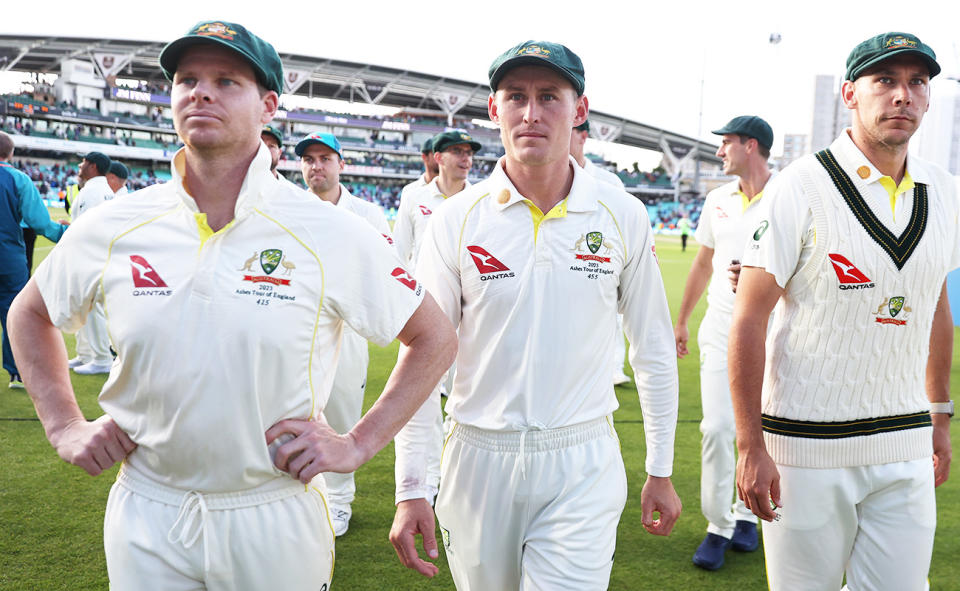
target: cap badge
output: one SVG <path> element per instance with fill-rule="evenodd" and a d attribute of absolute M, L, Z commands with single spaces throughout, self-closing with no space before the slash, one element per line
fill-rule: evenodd
<path fill-rule="evenodd" d="M 196 29 L 195 33 L 204 36 L 213 36 L 232 41 L 237 33 L 237 31 L 231 29 L 224 24 L 219 22 L 215 22 L 213 23 L 206 23 L 201 25 Z"/>
<path fill-rule="evenodd" d="M 530 45 L 519 49 L 517 52 L 517 55 L 528 55 L 545 58 L 549 57 L 550 50 L 541 47 L 537 45 Z"/>
<path fill-rule="evenodd" d="M 906 47 L 915 48 L 917 45 L 917 41 L 913 39 L 909 39 L 899 35 L 885 40 L 884 45 L 884 50 L 908 48 Z"/>

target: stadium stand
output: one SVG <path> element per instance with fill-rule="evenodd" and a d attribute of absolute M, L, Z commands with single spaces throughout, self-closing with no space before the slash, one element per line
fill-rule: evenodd
<path fill-rule="evenodd" d="M 17 93 L 0 95 L 0 126 L 14 137 L 20 159 L 16 165 L 30 174 L 44 198 L 56 201 L 75 180 L 79 155 L 96 148 L 128 164 L 131 169 L 130 190 L 169 179 L 168 164 L 170 155 L 180 147 L 170 114 L 170 87 L 155 71 L 150 73 L 151 80 L 114 79 L 100 89 L 101 97 L 64 90 L 70 83 L 52 83 L 38 74 Z M 274 124 L 285 134 L 279 171 L 302 185 L 293 146 L 305 135 L 318 130 L 336 134 L 344 147 L 344 181 L 353 193 L 380 205 L 392 219 L 398 202 L 400 188 L 422 172 L 419 147 L 424 139 L 447 129 L 467 129 L 484 147 L 475 159 L 470 178 L 474 183 L 488 175 L 502 151 L 498 130 L 476 122 L 477 108 L 463 110 L 462 115 L 420 108 L 417 112 L 400 111 L 392 115 L 368 115 L 283 105 Z M 635 163 L 632 170 L 616 170 L 616 166 L 595 155 L 589 155 L 595 164 L 617 173 L 629 191 L 645 202 L 653 224 L 668 230 L 684 213 L 696 221 L 699 201 L 679 193 L 664 170 L 640 171 Z"/>

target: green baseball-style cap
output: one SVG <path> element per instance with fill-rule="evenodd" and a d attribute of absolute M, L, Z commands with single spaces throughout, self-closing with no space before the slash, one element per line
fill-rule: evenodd
<path fill-rule="evenodd" d="M 421 153 L 426 154 L 433 152 L 433 138 L 427 138 L 422 144 L 421 149 Z"/>
<path fill-rule="evenodd" d="M 115 175 L 119 178 L 124 180 L 128 179 L 129 175 L 129 170 L 125 165 L 118 161 L 112 161 L 109 167 L 108 172 Z"/>
<path fill-rule="evenodd" d="M 718 135 L 731 134 L 745 135 L 757 140 L 760 145 L 764 146 L 768 150 L 772 147 L 774 136 L 771 126 L 764 120 L 757 116 L 738 116 L 729 121 L 725 126 L 711 133 Z"/>
<path fill-rule="evenodd" d="M 110 169 L 112 161 L 108 155 L 98 151 L 92 151 L 82 156 L 82 159 L 94 164 L 98 171 L 99 175 L 105 175 Z"/>
<path fill-rule="evenodd" d="M 183 36 L 166 45 L 159 55 L 160 66 L 168 80 L 172 80 L 182 53 L 186 48 L 201 43 L 214 43 L 239 53 L 252 67 L 259 82 L 267 88 L 281 94 L 283 89 L 283 77 L 282 64 L 278 54 L 272 45 L 255 35 L 239 24 L 216 20 L 199 22 Z"/>
<path fill-rule="evenodd" d="M 571 82 L 578 95 L 583 95 L 585 83 L 583 64 L 579 57 L 565 46 L 560 44 L 544 41 L 536 41 L 528 40 L 513 47 L 496 58 L 490 67 L 488 73 L 491 90 L 495 92 L 502 77 L 512 68 L 523 65 L 538 65 L 552 68 Z"/>
<path fill-rule="evenodd" d="M 942 71 L 934 51 L 912 34 L 899 32 L 889 32 L 875 36 L 860 43 L 852 50 L 847 59 L 845 80 L 854 81 L 869 68 L 896 55 L 913 54 L 922 59 L 927 65 L 931 79 Z"/>
<path fill-rule="evenodd" d="M 307 147 L 313 144 L 321 144 L 326 146 L 334 151 L 342 158 L 342 154 L 341 145 L 337 138 L 332 134 L 326 133 L 313 133 L 303 138 L 295 147 L 295 152 L 298 157 L 302 157 Z"/>
<path fill-rule="evenodd" d="M 473 152 L 477 152 L 483 147 L 480 143 L 476 141 L 467 133 L 460 131 L 445 131 L 433 137 L 433 148 L 435 153 L 442 152 L 453 145 L 465 144 L 469 145 Z"/>
<path fill-rule="evenodd" d="M 277 128 L 271 125 L 267 124 L 262 127 L 261 135 L 264 133 L 268 134 L 276 138 L 282 149 L 283 143 L 283 135 L 281 131 Z"/>
<path fill-rule="evenodd" d="M 582 124 L 574 127 L 574 129 L 581 132 L 585 131 L 589 132 L 590 130 L 590 125 L 589 120 L 585 120 Z"/>

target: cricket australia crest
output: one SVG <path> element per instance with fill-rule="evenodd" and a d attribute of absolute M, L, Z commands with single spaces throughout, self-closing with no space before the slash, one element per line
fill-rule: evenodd
<path fill-rule="evenodd" d="M 597 252 L 603 244 L 603 236 L 601 232 L 593 231 L 586 234 L 587 242 L 587 246 L 591 253 L 596 254 Z"/>
<path fill-rule="evenodd" d="M 896 296 L 885 298 L 876 310 L 875 322 L 890 325 L 903 326 L 907 324 L 908 318 L 912 311 L 911 307 L 905 305 L 905 296 Z"/>
<path fill-rule="evenodd" d="M 282 251 L 279 249 L 268 249 L 262 251 L 260 254 L 260 264 L 264 272 L 269 275 L 278 267 L 282 258 Z"/>

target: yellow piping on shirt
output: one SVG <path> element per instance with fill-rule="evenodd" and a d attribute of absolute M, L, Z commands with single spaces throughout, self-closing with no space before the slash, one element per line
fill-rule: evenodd
<path fill-rule="evenodd" d="M 608 213 L 611 217 L 617 229 L 620 240 L 623 250 L 624 261 L 624 265 L 626 264 L 627 258 L 626 242 L 623 236 L 621 227 L 615 216 L 608 206 L 603 202 L 598 200 L 598 203 L 606 209 Z"/>
<path fill-rule="evenodd" d="M 320 299 L 314 324 L 309 354 L 308 369 L 308 381 L 311 397 L 311 406 L 310 417 L 315 419 L 316 407 L 316 396 L 315 387 L 313 381 L 313 370 L 314 352 L 319 325 L 320 314 L 323 308 L 325 292 L 325 274 L 323 264 L 318 254 L 305 243 L 292 231 L 277 220 L 258 209 L 253 209 L 256 213 L 273 222 L 286 232 L 305 248 L 315 259 L 320 267 L 321 277 L 321 282 Z"/>
<path fill-rule="evenodd" d="M 98 281 L 98 291 L 100 292 L 103 302 L 104 317 L 106 321 L 107 331 L 111 346 L 116 352 L 117 349 L 110 333 L 109 322 L 109 314 L 107 310 L 107 305 L 104 286 L 104 276 L 111 259 L 113 246 L 117 240 L 139 228 L 180 210 L 184 206 L 181 204 L 171 210 L 144 221 L 116 235 L 111 241 L 109 245 L 106 260 Z"/>
<path fill-rule="evenodd" d="M 441 469 L 442 471 L 443 461 L 444 455 L 447 444 L 452 437 L 457 428 L 458 428 L 459 424 L 454 421 L 451 429 L 443 443 L 441 450 Z"/>
<path fill-rule="evenodd" d="M 462 238 L 464 233 L 467 220 L 474 207 L 483 199 L 489 195 L 489 192 L 480 196 L 470 207 L 467 211 L 464 216 L 458 241 L 458 246 L 457 255 L 459 260 L 460 253 L 462 248 Z"/>

